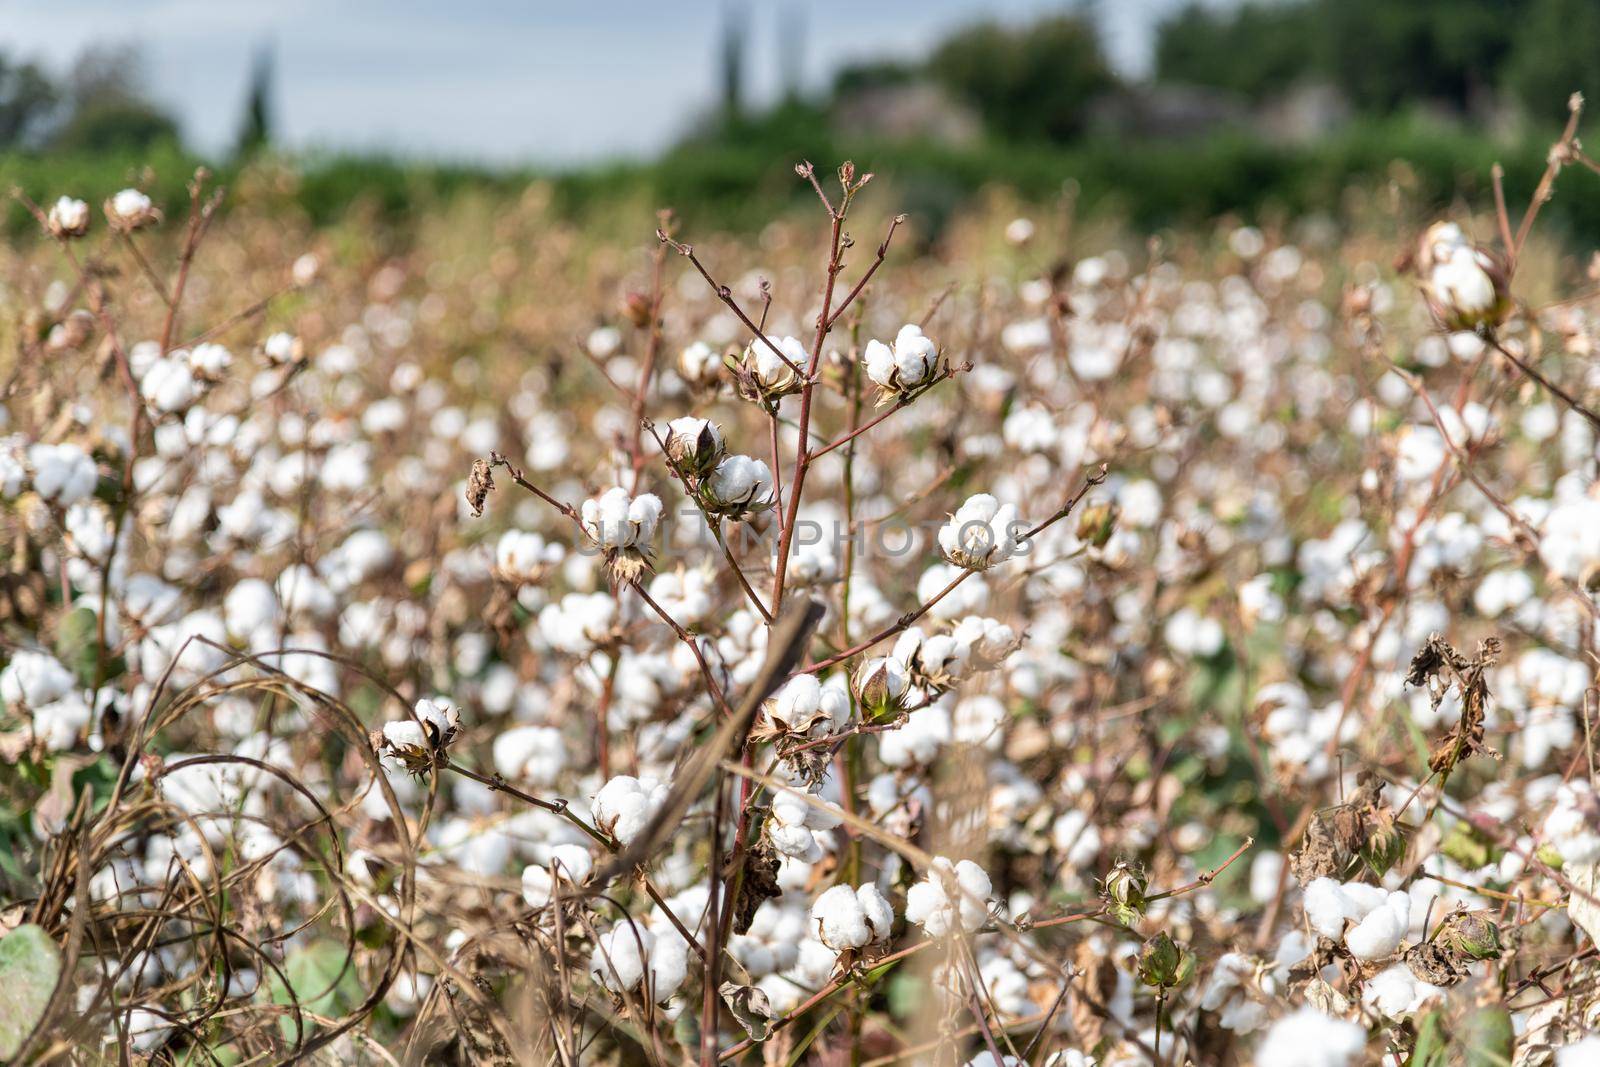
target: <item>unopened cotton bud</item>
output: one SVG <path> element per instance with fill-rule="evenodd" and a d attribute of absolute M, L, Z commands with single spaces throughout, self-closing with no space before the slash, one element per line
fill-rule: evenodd
<path fill-rule="evenodd" d="M 689 477 L 698 479 L 711 472 L 723 457 L 724 447 L 723 437 L 716 425 L 708 420 L 687 416 L 670 421 L 664 445 L 669 459 Z"/>
<path fill-rule="evenodd" d="M 909 681 L 907 669 L 901 662 L 890 657 L 870 659 L 857 670 L 852 683 L 858 700 L 870 718 L 888 717 L 902 710 Z"/>
<path fill-rule="evenodd" d="M 1145 943 L 1139 957 L 1138 974 L 1140 981 L 1147 986 L 1163 989 L 1175 988 L 1186 983 L 1195 971 L 1195 957 L 1163 931 Z"/>
<path fill-rule="evenodd" d="M 1148 883 L 1148 878 L 1143 866 L 1119 860 L 1108 875 L 1103 884 L 1103 897 L 1111 905 L 1119 920 L 1127 924 L 1143 913 Z"/>

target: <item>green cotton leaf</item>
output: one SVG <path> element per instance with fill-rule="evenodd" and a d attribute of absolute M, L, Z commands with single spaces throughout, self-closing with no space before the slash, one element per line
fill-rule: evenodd
<path fill-rule="evenodd" d="M 1447 1067 L 1449 1060 L 1449 1044 L 1439 1012 L 1431 1011 L 1416 1021 L 1417 1037 L 1411 1053 L 1406 1062 L 1406 1067 Z"/>
<path fill-rule="evenodd" d="M 81 684 L 92 687 L 97 681 L 96 673 L 100 668 L 99 617 L 91 608 L 81 607 L 68 613 L 58 625 L 55 649 L 56 657 L 74 673 Z M 107 655 L 104 664 L 106 678 L 110 679 L 124 672 L 126 664 L 121 658 Z"/>
<path fill-rule="evenodd" d="M 1467 1018 L 1457 1044 L 1464 1052 L 1464 1067 L 1507 1067 L 1511 1062 L 1515 1044 L 1515 1034 L 1509 1013 L 1501 1007 L 1485 1007 L 1476 1011 Z"/>
<path fill-rule="evenodd" d="M 326 1017 L 337 1018 L 362 1001 L 364 991 L 352 966 L 346 967 L 346 946 L 333 940 L 321 939 L 291 951 L 282 968 L 288 987 L 274 974 L 269 976 L 267 987 L 273 1004 L 288 1005 L 297 1002 L 302 1010 Z M 286 1017 L 279 1022 L 286 1040 L 292 1041 L 296 1033 L 295 1019 Z M 309 1032 L 313 1024 L 306 1019 L 305 1030 Z"/>
<path fill-rule="evenodd" d="M 1455 823 L 1440 844 L 1440 852 L 1468 870 L 1476 870 L 1497 860 L 1497 852 L 1487 837 L 1463 820 Z"/>
<path fill-rule="evenodd" d="M 7 1060 L 15 1056 L 45 1013 L 61 974 L 62 960 L 59 948 L 39 925 L 27 924 L 16 928 L 0 940 L 0 1059 Z"/>

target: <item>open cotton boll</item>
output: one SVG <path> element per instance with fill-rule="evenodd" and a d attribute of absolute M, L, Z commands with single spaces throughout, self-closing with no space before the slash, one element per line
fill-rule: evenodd
<path fill-rule="evenodd" d="M 935 856 L 924 880 L 913 885 L 907 893 L 906 919 L 923 927 L 928 936 L 938 938 L 957 930 L 970 933 L 980 929 L 989 919 L 988 902 L 993 890 L 989 875 L 969 859 L 953 863 L 947 857 Z"/>
<path fill-rule="evenodd" d="M 76 686 L 74 675 L 54 656 L 45 652 L 26 649 L 21 649 L 12 654 L 10 661 L 0 673 L 0 698 L 8 708 L 25 707 L 37 708 L 58 700 L 67 695 Z"/>
<path fill-rule="evenodd" d="M 1414 1013 L 1428 1000 L 1445 992 L 1442 988 L 1418 979 L 1406 965 L 1397 963 L 1376 974 L 1365 983 L 1362 994 L 1362 1002 L 1388 1018 L 1399 1019 Z"/>
<path fill-rule="evenodd" d="M 657 1004 L 669 1000 L 681 986 L 687 975 L 687 948 L 675 931 L 670 935 L 657 937 L 644 927 L 630 921 L 624 921 L 598 938 L 590 963 L 590 972 L 597 981 L 615 993 L 624 993 L 640 987 L 648 976 L 648 993 Z"/>
<path fill-rule="evenodd" d="M 1002 505 L 994 496 L 979 493 L 969 497 L 939 531 L 938 541 L 947 559 L 956 566 L 977 570 L 986 569 L 1010 558 L 1018 549 L 1018 538 L 1024 529 L 1014 505 Z"/>
<path fill-rule="evenodd" d="M 554 898 L 555 886 L 558 880 L 573 886 L 583 883 L 593 871 L 593 859 L 587 848 L 576 844 L 564 843 L 552 846 L 547 863 L 526 866 L 521 877 L 523 899 L 530 907 L 542 908 Z"/>
<path fill-rule="evenodd" d="M 1410 895 L 1402 891 L 1388 892 L 1379 887 L 1358 883 L 1341 884 L 1327 877 L 1314 880 L 1306 889 L 1304 905 L 1308 920 L 1317 932 L 1337 941 L 1342 938 L 1353 955 L 1360 959 L 1373 960 L 1385 958 L 1393 953 L 1409 929 Z"/>
<path fill-rule="evenodd" d="M 624 845 L 630 844 L 647 826 L 670 793 L 670 785 L 653 777 L 638 778 L 626 775 L 619 775 L 609 780 L 595 795 L 592 809 L 597 827 Z"/>
<path fill-rule="evenodd" d="M 1258 1046 L 1254 1060 L 1256 1067 L 1351 1067 L 1359 1061 L 1366 1044 L 1366 1031 L 1358 1024 L 1331 1017 L 1311 1007 L 1303 1007 L 1275 1022 Z"/>
<path fill-rule="evenodd" d="M 875 886 L 869 883 L 855 888 L 845 885 L 835 885 L 820 895 L 812 906 L 811 915 L 816 922 L 820 940 L 830 948 L 839 951 L 861 948 L 873 941 L 888 937 L 893 923 L 893 909 Z"/>
<path fill-rule="evenodd" d="M 506 729 L 495 738 L 492 748 L 493 763 L 497 772 L 510 782 L 537 787 L 554 786 L 567 763 L 567 746 L 558 728 L 533 725 L 525 725 Z"/>
<path fill-rule="evenodd" d="M 58 444 L 33 444 L 26 451 L 27 466 L 32 469 L 32 488 L 42 498 L 64 508 L 92 494 L 98 481 L 98 470 L 92 457 L 78 445 L 69 442 Z"/>
<path fill-rule="evenodd" d="M 586 500 L 581 509 L 582 526 L 593 542 L 603 549 L 616 550 L 645 545 L 653 540 L 662 510 L 660 498 L 648 493 L 633 498 L 621 486 L 610 489 L 599 497 Z"/>
<path fill-rule="evenodd" d="M 1590 1036 L 1556 1050 L 1555 1059 L 1555 1067 L 1593 1067 L 1600 1062 L 1600 1036 Z"/>

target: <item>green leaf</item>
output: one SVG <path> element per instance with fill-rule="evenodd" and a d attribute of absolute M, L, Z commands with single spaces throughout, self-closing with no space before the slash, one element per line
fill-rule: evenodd
<path fill-rule="evenodd" d="M 0 939 L 0 1059 L 8 1060 L 16 1054 L 44 1015 L 60 977 L 62 962 L 59 948 L 39 926 L 26 923 Z"/>
<path fill-rule="evenodd" d="M 1406 1067 L 1448 1067 L 1448 1042 L 1439 1012 L 1431 1011 L 1416 1021 L 1417 1038 L 1411 1053 L 1406 1062 Z"/>
<path fill-rule="evenodd" d="M 269 978 L 267 985 L 272 1003 L 286 1005 L 298 1002 L 302 1010 L 328 1017 L 338 1017 L 360 1002 L 364 993 L 353 967 L 346 965 L 347 952 L 343 944 L 323 938 L 293 950 L 288 956 L 282 968 L 288 987 L 273 973 Z M 286 1017 L 279 1023 L 287 1041 L 293 1040 L 297 1031 L 293 1017 Z M 308 1033 L 313 1024 L 306 1020 L 305 1027 Z"/>
<path fill-rule="evenodd" d="M 83 686 L 92 686 L 97 683 L 96 673 L 100 667 L 99 616 L 90 608 L 80 607 L 68 613 L 58 625 L 55 651 L 58 659 L 71 670 Z M 126 663 L 119 658 L 107 655 L 104 666 L 108 680 L 124 672 Z"/>
<path fill-rule="evenodd" d="M 1459 1043 L 1465 1054 L 1464 1067 L 1507 1067 L 1511 1062 L 1515 1041 L 1515 1034 L 1509 1013 L 1501 1007 L 1486 1007 L 1478 1010 L 1467 1018 Z"/>

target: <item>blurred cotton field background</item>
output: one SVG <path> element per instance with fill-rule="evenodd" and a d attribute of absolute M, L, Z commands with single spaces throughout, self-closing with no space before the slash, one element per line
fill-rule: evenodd
<path fill-rule="evenodd" d="M 0 256 L 0 1057 L 13 1062 L 1114 1065 L 1583 1065 L 1600 1063 L 1600 815 L 1595 753 L 1600 514 L 1593 306 L 1600 270 L 1580 223 L 1600 189 L 1576 95 L 1555 140 L 1463 178 L 1486 195 L 1440 200 L 1401 163 L 1304 213 L 1269 208 L 1148 230 L 1059 171 L 1044 194 L 1003 181 L 932 211 L 917 168 L 788 155 L 762 163 L 783 191 L 743 204 L 713 189 L 684 212 L 635 188 L 605 212 L 574 210 L 565 180 L 512 178 L 445 197 L 419 191 L 402 227 L 369 197 L 322 216 L 300 199 L 314 167 L 265 149 L 213 171 L 153 148 L 149 167 L 32 172 L 13 195 L 19 235 Z"/>

